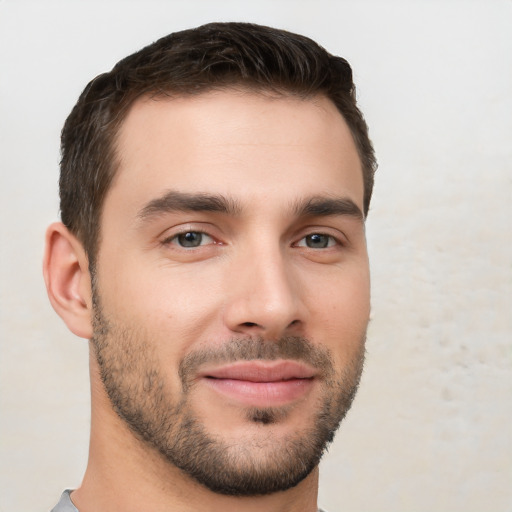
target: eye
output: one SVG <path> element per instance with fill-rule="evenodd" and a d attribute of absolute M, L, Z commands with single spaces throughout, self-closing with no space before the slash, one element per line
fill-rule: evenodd
<path fill-rule="evenodd" d="M 340 243 L 332 236 L 324 234 L 318 233 L 313 233 L 302 238 L 297 244 L 297 246 L 302 247 L 306 247 L 314 249 L 323 249 L 334 246 Z"/>
<path fill-rule="evenodd" d="M 189 231 L 180 233 L 169 238 L 164 241 L 164 244 L 172 244 L 177 245 L 184 248 L 194 248 L 214 243 L 214 240 L 210 236 L 203 232 L 197 231 Z"/>

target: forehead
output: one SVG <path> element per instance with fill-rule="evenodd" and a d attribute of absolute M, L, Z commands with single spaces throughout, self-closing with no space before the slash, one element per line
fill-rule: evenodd
<path fill-rule="evenodd" d="M 117 138 L 118 172 L 106 199 L 105 208 L 114 197 L 122 198 L 123 205 L 135 207 L 167 190 L 235 195 L 241 202 L 269 200 L 285 195 L 325 194 L 335 193 L 347 196 L 362 209 L 363 184 L 360 160 L 348 126 L 332 102 L 323 96 L 306 99 L 289 96 L 273 96 L 252 92 L 231 90 L 205 93 L 197 96 L 170 98 L 143 98 L 134 103 L 121 128 Z"/>

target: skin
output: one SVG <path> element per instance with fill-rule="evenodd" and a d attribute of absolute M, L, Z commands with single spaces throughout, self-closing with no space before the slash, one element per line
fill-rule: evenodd
<path fill-rule="evenodd" d="M 308 214 L 296 208 L 315 198 L 340 199 L 363 211 L 363 181 L 360 161 L 347 125 L 332 103 L 322 96 L 306 100 L 231 90 L 184 98 L 136 101 L 122 127 L 118 138 L 119 170 L 106 197 L 101 222 L 101 239 L 96 268 L 97 287 L 105 317 L 127 329 L 143 331 L 160 366 L 165 386 L 178 398 L 183 392 L 177 366 L 188 354 L 207 348 L 219 349 L 231 338 L 258 337 L 270 343 L 284 336 L 302 336 L 330 353 L 335 371 L 342 373 L 362 353 L 369 314 L 369 273 L 363 216 L 346 211 L 328 215 Z M 252 510 L 313 512 L 317 508 L 318 468 L 292 489 L 265 496 L 239 498 L 213 493 L 181 472 L 135 436 L 114 411 L 100 378 L 93 345 L 91 349 L 92 426 L 89 463 L 82 485 L 71 497 L 81 512 L 97 510 L 208 511 Z M 242 445 L 249 440 L 278 443 L 302 429 L 317 410 L 322 391 L 322 377 L 314 377 L 303 394 L 287 401 L 286 414 L 272 426 L 247 421 L 244 403 L 218 392 L 199 376 L 189 399 L 190 408 L 213 435 Z M 90 339 L 93 334 L 92 293 L 87 258 L 80 243 L 58 222 L 48 229 L 44 271 L 51 303 L 75 334 Z M 237 206 L 236 212 L 166 211 L 147 215 L 148 206 L 172 191 L 194 195 L 207 194 L 226 197 Z M 201 246 L 193 248 L 180 247 L 178 233 L 205 232 Z M 324 235 L 327 247 L 307 247 L 314 233 Z"/>

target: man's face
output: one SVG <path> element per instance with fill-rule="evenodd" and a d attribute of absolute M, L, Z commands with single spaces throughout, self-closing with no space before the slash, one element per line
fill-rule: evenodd
<path fill-rule="evenodd" d="M 314 468 L 349 406 L 360 376 L 369 311 L 369 274 L 362 211 L 363 185 L 360 161 L 348 128 L 332 103 L 323 97 L 307 100 L 228 91 L 177 99 L 141 100 L 134 105 L 121 129 L 118 142 L 119 169 L 104 204 L 95 279 L 95 333 L 93 341 L 101 375 L 112 404 L 137 437 L 183 471 L 216 492 L 239 495 L 263 494 L 293 487 Z"/>

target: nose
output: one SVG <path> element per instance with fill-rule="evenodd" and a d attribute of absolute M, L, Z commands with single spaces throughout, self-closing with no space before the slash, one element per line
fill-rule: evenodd
<path fill-rule="evenodd" d="M 300 285 L 294 274 L 292 266 L 278 247 L 271 251 L 259 251 L 251 257 L 241 259 L 230 268 L 230 285 L 227 294 L 228 302 L 224 311 L 226 325 L 233 333 L 262 337 L 269 340 L 277 339 L 284 335 L 299 334 L 304 327 L 305 317 L 305 308 L 301 298 Z"/>

